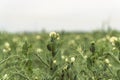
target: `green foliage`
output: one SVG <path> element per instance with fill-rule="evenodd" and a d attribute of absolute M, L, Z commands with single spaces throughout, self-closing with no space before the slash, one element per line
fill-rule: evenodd
<path fill-rule="evenodd" d="M 118 70 L 117 73 L 118 78 L 120 79 L 120 70 Z"/>
<path fill-rule="evenodd" d="M 51 32 L 50 34 L 46 33 L 24 33 L 18 34 L 4 33 L 6 32 L 0 33 L 0 80 L 110 80 L 120 80 L 120 39 L 119 32 L 115 31 L 107 31 L 109 32 L 101 31 L 93 31 L 95 32 L 87 33 L 72 33 L 60 32 L 62 33 Z"/>

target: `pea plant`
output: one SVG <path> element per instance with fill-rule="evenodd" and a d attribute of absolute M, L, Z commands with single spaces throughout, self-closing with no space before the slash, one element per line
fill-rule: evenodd
<path fill-rule="evenodd" d="M 120 80 L 120 43 L 119 32 L 115 31 L 107 32 L 97 31 L 93 31 L 95 32 L 86 33 L 79 33 L 59 32 L 60 33 L 54 32 L 50 32 L 49 34 L 44 32 L 42 33 L 28 33 L 16 34 L 4 33 L 0 33 L 0 80 Z"/>

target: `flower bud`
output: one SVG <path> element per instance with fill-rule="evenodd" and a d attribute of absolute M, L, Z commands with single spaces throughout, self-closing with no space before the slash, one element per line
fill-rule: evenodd
<path fill-rule="evenodd" d="M 93 40 L 91 43 L 90 50 L 92 53 L 95 53 L 95 42 Z"/>
<path fill-rule="evenodd" d="M 51 51 L 52 51 L 52 47 L 53 49 L 52 44 L 48 44 L 47 47 L 48 50 Z"/>

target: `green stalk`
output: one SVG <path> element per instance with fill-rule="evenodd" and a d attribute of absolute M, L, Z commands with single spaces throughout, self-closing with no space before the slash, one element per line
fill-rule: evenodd
<path fill-rule="evenodd" d="M 17 55 L 13 55 L 9 57 L 1 61 L 0 60 L 0 65 L 7 61 L 8 60 L 14 57 L 21 57 Z"/>
<path fill-rule="evenodd" d="M 42 63 L 48 67 L 49 67 L 49 65 L 43 61 L 41 57 L 36 54 L 35 54 L 39 59 Z"/>

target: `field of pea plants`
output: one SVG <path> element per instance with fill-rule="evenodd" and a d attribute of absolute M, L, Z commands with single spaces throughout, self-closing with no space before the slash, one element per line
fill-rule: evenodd
<path fill-rule="evenodd" d="M 0 80 L 120 80 L 120 32 L 118 31 L 113 30 L 103 31 L 96 31 L 98 30 L 91 32 L 67 32 L 63 31 L 59 32 L 53 32 L 47 33 L 49 32 L 31 33 L 26 33 L 13 33 L 1 32 L 0 35 Z"/>

